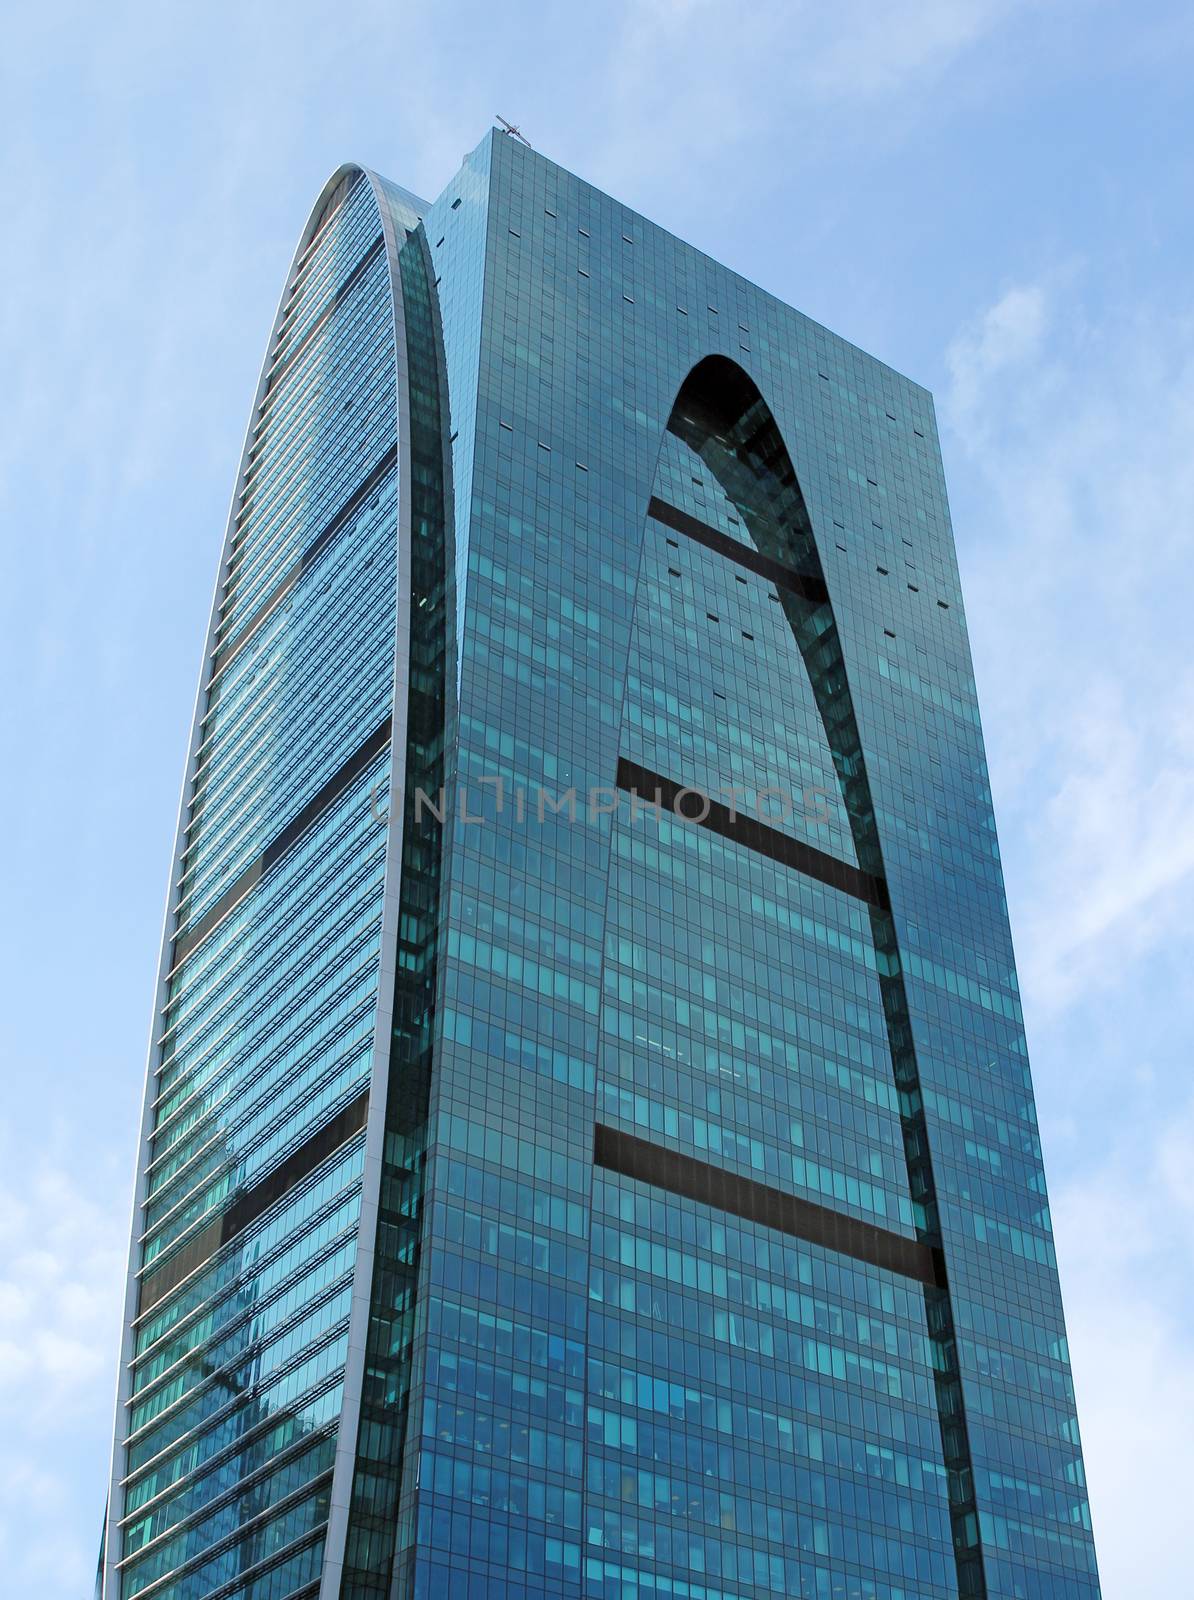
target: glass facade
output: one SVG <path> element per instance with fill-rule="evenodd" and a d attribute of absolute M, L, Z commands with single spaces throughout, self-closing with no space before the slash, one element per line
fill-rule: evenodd
<path fill-rule="evenodd" d="M 185 800 L 147 1097 L 104 1573 L 107 1600 L 670 1595 L 702 1600 L 1095 1600 L 1099 1592 L 1011 942 L 931 397 L 925 391 L 507 136 L 488 135 L 432 206 L 355 167 L 335 176 L 304 233 L 266 360 L 220 573 Z"/>

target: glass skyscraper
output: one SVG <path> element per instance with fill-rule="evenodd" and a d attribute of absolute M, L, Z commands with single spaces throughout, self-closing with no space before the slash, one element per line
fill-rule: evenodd
<path fill-rule="evenodd" d="M 269 341 L 223 547 L 199 691 L 163 945 L 142 1133 L 101 1587 L 106 1600 L 365 1600 L 668 1596 L 691 1600 L 1095 1600 L 1099 1591 L 1012 948 L 932 402 L 926 391 L 506 135 L 490 133 L 432 205 L 352 165 L 333 176 L 304 230 Z"/>

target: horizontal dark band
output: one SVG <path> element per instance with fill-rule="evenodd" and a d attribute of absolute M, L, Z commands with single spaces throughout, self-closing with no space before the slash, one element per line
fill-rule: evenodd
<path fill-rule="evenodd" d="M 878 908 L 889 908 L 885 881 L 751 817 L 735 812 L 696 788 L 687 787 L 622 757 L 618 761 L 616 786 L 653 803 L 657 802 L 683 820 L 702 827 Z"/>
<path fill-rule="evenodd" d="M 649 501 L 648 513 L 650 517 L 761 576 L 815 604 L 827 603 L 828 598 L 827 587 L 822 579 L 806 576 L 744 544 L 738 542 L 719 530 L 653 496 Z"/>
<path fill-rule="evenodd" d="M 944 1267 L 942 1254 L 921 1243 L 659 1145 L 604 1124 L 594 1126 L 594 1162 L 599 1167 L 635 1179 L 872 1265 L 933 1286 L 944 1287 Z"/>
<path fill-rule="evenodd" d="M 388 747 L 391 734 L 391 717 L 386 717 L 317 792 L 195 923 L 175 934 L 171 971 L 211 932 L 274 864 L 288 851 L 350 783 L 379 755 Z"/>
<path fill-rule="evenodd" d="M 239 633 L 215 651 L 212 658 L 211 683 L 250 640 L 309 568 L 396 464 L 397 450 L 395 445 L 387 451 L 278 582 Z"/>
<path fill-rule="evenodd" d="M 364 1090 L 253 1186 L 243 1192 L 228 1209 L 201 1230 L 185 1246 L 141 1282 L 138 1315 L 147 1312 L 212 1255 L 246 1229 L 270 1207 L 366 1125 L 369 1099 L 368 1090 Z"/>

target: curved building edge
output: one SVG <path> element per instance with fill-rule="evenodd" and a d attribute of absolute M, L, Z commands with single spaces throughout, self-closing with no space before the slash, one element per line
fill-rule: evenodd
<path fill-rule="evenodd" d="M 393 668 L 393 705 L 390 725 L 391 789 L 395 789 L 395 754 L 405 754 L 410 621 L 409 399 L 405 328 L 394 210 L 377 175 L 359 163 L 345 162 L 329 177 L 308 214 L 282 285 L 249 412 L 222 541 L 196 691 L 176 821 L 149 1035 L 129 1232 L 129 1246 L 113 1419 L 111 1464 L 96 1587 L 97 1600 L 120 1600 L 119 1567 L 122 1558 L 121 1511 L 131 1379 L 131 1360 L 140 1280 L 138 1223 L 145 1206 L 152 1137 L 153 1088 L 158 1067 L 158 1023 L 167 999 L 184 854 L 220 622 L 240 504 L 250 464 L 254 429 L 267 391 L 274 349 L 305 254 L 325 223 L 324 211 L 339 185 L 355 173 L 369 184 L 384 234 L 390 290 L 395 363 L 398 467 L 397 602 Z M 353 1470 L 373 1258 L 392 1015 L 403 827 L 402 807 L 388 806 L 380 958 L 362 1193 L 345 1382 L 344 1419 L 338 1437 L 327 1535 L 330 1561 L 325 1561 L 325 1574 L 335 1560 L 333 1539 L 342 1553 Z M 419 223 L 416 198 L 387 185 L 396 205 L 408 204 L 411 227 Z"/>

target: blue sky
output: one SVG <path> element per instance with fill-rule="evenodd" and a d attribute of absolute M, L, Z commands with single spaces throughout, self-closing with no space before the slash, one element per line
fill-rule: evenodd
<path fill-rule="evenodd" d="M 1194 476 L 1194 149 L 1190 113 L 1194 14 L 1187 5 L 1083 0 L 649 1 L 601 5 L 341 3 L 69 6 L 50 0 L 9 17 L 0 75 L 6 292 L 0 298 L 3 728 L 6 781 L 0 787 L 4 1099 L 0 1115 L 0 1564 L 13 1595 L 72 1600 L 89 1593 L 103 1494 L 134 1137 L 168 858 L 204 621 L 241 434 L 269 322 L 296 234 L 325 176 L 344 159 L 361 159 L 423 195 L 435 195 L 498 112 L 521 123 L 535 146 L 935 390 L 940 415 L 1029 1028 L 1107 1600 L 1189 1592 L 1186 1432 L 1194 1407 L 1194 1124 L 1191 879 L 1194 875 L 1194 667 L 1188 653 Z"/>

